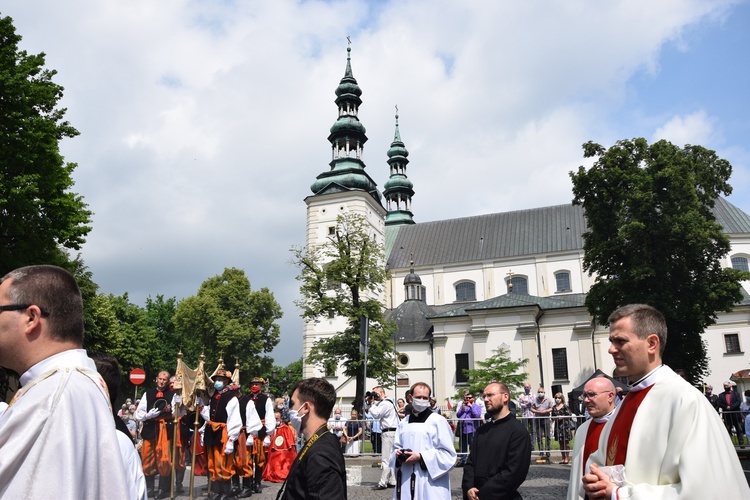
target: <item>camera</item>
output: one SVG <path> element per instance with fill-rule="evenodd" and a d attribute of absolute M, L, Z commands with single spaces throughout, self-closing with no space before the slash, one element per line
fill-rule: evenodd
<path fill-rule="evenodd" d="M 369 392 L 369 391 L 365 393 L 365 396 L 366 400 L 371 401 L 379 401 L 380 397 L 378 393 L 374 392 Z"/>

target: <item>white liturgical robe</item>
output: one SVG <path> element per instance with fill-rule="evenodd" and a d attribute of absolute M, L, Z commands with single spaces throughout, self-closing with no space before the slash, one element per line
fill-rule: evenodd
<path fill-rule="evenodd" d="M 427 470 L 423 470 L 419 463 L 411 464 L 404 464 L 400 467 L 401 471 L 401 500 L 451 500 L 450 477 L 449 472 L 455 464 L 456 458 L 456 452 L 454 446 L 454 435 L 446 419 L 442 416 L 431 412 L 424 422 L 409 422 L 415 416 L 409 415 L 399 423 L 395 437 L 389 465 L 392 469 L 396 469 L 395 449 L 410 449 L 414 452 L 420 453 Z M 411 498 L 411 473 L 415 472 L 415 495 Z M 396 490 L 393 497 L 396 498 Z"/>
<path fill-rule="evenodd" d="M 672 499 L 683 498 L 706 499 L 750 499 L 750 490 L 735 450 L 723 425 L 714 409 L 703 395 L 667 366 L 662 366 L 650 373 L 646 379 L 631 389 L 631 393 L 653 385 L 636 412 L 630 432 L 625 463 L 625 483 L 615 492 L 618 499 Z M 606 450 L 610 432 L 623 405 L 621 403 L 605 426 L 600 437 L 598 449 L 588 458 L 587 469 L 593 463 L 606 465 Z"/>
<path fill-rule="evenodd" d="M 106 385 L 97 372 L 95 364 L 83 350 L 68 350 L 45 359 L 29 369 L 20 378 L 21 387 L 8 408 L 0 418 L 0 498 L 17 499 L 35 499 L 50 498 L 70 500 L 124 499 L 136 497 L 135 486 L 129 482 L 120 452 Z"/>

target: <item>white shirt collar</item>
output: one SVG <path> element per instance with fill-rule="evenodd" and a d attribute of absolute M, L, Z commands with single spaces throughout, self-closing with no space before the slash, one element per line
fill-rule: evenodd
<path fill-rule="evenodd" d="M 649 387 L 657 382 L 666 378 L 669 374 L 669 370 L 661 370 L 661 368 L 664 368 L 664 365 L 659 365 L 642 378 L 629 386 L 629 390 L 632 392 L 637 392 Z"/>
<path fill-rule="evenodd" d="M 610 419 L 614 412 L 614 408 L 612 411 L 601 417 L 595 418 L 597 417 L 592 417 L 595 423 L 602 423 L 606 422 Z"/>
<path fill-rule="evenodd" d="M 88 357 L 84 349 L 71 349 L 51 356 L 37 363 L 27 370 L 19 379 L 20 386 L 24 386 L 46 372 L 54 368 L 61 367 L 79 366 L 96 371 L 96 366 L 91 358 Z"/>

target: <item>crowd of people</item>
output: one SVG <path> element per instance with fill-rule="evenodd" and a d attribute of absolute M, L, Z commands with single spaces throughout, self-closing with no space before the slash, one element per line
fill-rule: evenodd
<path fill-rule="evenodd" d="M 380 454 L 381 477 L 374 489 L 393 489 L 393 499 L 451 499 L 450 472 L 456 465 L 464 466 L 461 487 L 465 500 L 516 499 L 530 467 L 533 446 L 547 459 L 552 437 L 559 443 L 563 464 L 571 464 L 568 498 L 750 498 L 749 488 L 730 437 L 733 430 L 743 447 L 743 412 L 750 413 L 750 390 L 741 398 L 728 381 L 716 396 L 708 386 L 704 395 L 661 361 L 668 334 L 663 315 L 651 306 L 637 304 L 622 307 L 610 315 L 610 349 L 619 376 L 628 378 L 628 393 L 621 393 L 607 376 L 589 379 L 571 409 L 560 392 L 549 398 L 543 386 L 534 395 L 528 383 L 519 398 L 520 420 L 509 387 L 501 381 L 489 382 L 476 400 L 468 391 L 456 411 L 455 431 L 436 403 L 431 387 L 422 381 L 412 385 L 403 401 L 392 401 L 380 385 L 367 394 L 364 421 L 355 409 L 344 419 L 333 386 L 323 378 L 308 378 L 295 383 L 288 401 L 272 398 L 263 391 L 264 379 L 253 377 L 246 392 L 232 380 L 232 373 L 219 368 L 212 376 L 213 390 L 205 402 L 200 398 L 185 406 L 168 372 L 157 373 L 154 387 L 116 409 L 121 373 L 116 359 L 100 353 L 89 356 L 83 348 L 83 312 L 80 292 L 72 274 L 56 266 L 31 266 L 13 271 L 0 280 L 0 365 L 20 373 L 20 386 L 9 405 L 0 405 L 0 498 L 126 499 L 166 498 L 182 492 L 188 458 L 196 461 L 192 472 L 210 476 L 209 499 L 245 498 L 261 490 L 261 480 L 282 482 L 277 499 L 347 499 L 345 457 L 359 454 L 368 431 L 374 451 Z M 574 415 L 584 415 L 578 426 Z"/>

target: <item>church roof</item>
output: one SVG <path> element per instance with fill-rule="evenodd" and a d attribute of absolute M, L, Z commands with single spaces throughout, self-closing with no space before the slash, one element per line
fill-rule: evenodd
<path fill-rule="evenodd" d="M 435 310 L 420 300 L 409 300 L 404 302 L 397 307 L 386 312 L 386 320 L 394 321 L 397 324 L 398 328 L 394 335 L 396 342 L 419 342 L 429 340 L 429 336 L 432 332 L 433 326 L 427 317 L 436 315 Z"/>
<path fill-rule="evenodd" d="M 572 251 L 581 251 L 583 247 L 583 234 L 587 229 L 582 207 L 570 204 L 420 223 L 409 225 L 386 226 L 386 252 L 389 269 L 408 268 L 411 257 L 416 258 L 420 266 L 476 261 Z M 718 198 L 714 210 L 715 216 L 727 234 L 750 234 L 750 216 L 723 198 Z"/>
<path fill-rule="evenodd" d="M 468 315 L 468 311 L 473 311 L 508 308 L 528 306 L 537 306 L 544 310 L 560 309 L 580 307 L 584 307 L 586 294 L 570 294 L 558 297 L 540 297 L 531 295 L 515 293 L 508 293 L 484 301 L 464 303 L 447 311 L 430 316 L 431 318 L 464 316 Z"/>

